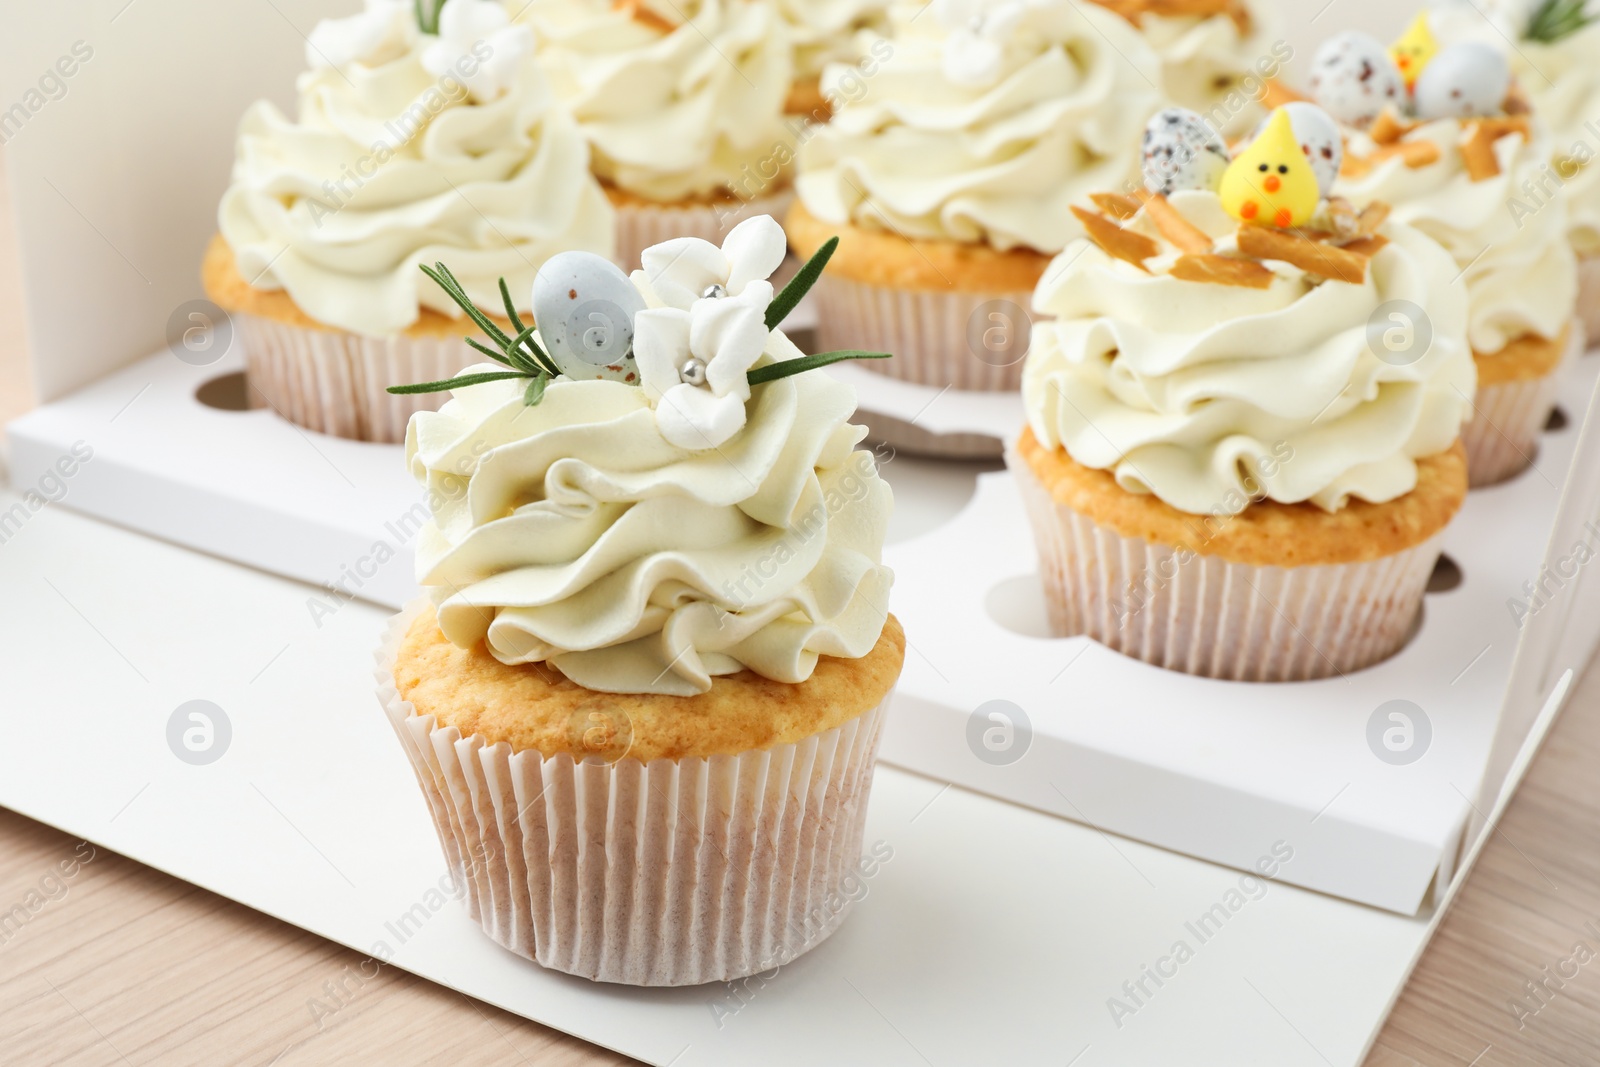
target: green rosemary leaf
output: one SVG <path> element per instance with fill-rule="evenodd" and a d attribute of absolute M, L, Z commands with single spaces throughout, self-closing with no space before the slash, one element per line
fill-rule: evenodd
<path fill-rule="evenodd" d="M 501 277 L 498 282 L 508 319 L 516 330 L 520 332 L 526 329 L 516 310 L 505 278 Z"/>
<path fill-rule="evenodd" d="M 533 339 L 534 326 L 523 327 L 512 343 L 516 357 L 529 364 L 530 371 L 537 371 L 554 377 L 559 375 L 560 371 Z M 530 360 L 523 347 L 525 343 L 534 357 Z"/>
<path fill-rule="evenodd" d="M 892 358 L 890 353 L 872 352 L 857 350 L 841 350 L 814 354 L 796 359 L 777 362 L 747 371 L 747 380 L 752 386 L 778 380 L 847 360 L 878 359 Z"/>
<path fill-rule="evenodd" d="M 542 375 L 534 377 L 530 380 L 524 395 L 525 406 L 537 406 L 543 399 L 546 387 L 549 381 L 548 377 Z"/>
<path fill-rule="evenodd" d="M 1524 38 L 1543 43 L 1554 43 L 1584 28 L 1596 20 L 1597 16 L 1586 12 L 1587 0 L 1545 0 L 1533 14 L 1524 33 Z"/>
<path fill-rule="evenodd" d="M 481 353 L 503 364 L 525 372 L 531 372 L 503 354 L 496 351 L 470 337 L 463 337 L 464 342 Z"/>
<path fill-rule="evenodd" d="M 419 265 L 420 269 L 439 285 L 446 293 L 479 327 L 492 340 L 504 350 L 511 348 L 510 338 L 486 315 L 482 312 L 468 296 L 445 264 L 439 262 L 431 269 L 424 265 Z"/>
<path fill-rule="evenodd" d="M 832 237 L 820 247 L 768 306 L 765 323 L 768 329 L 775 329 L 793 310 L 820 277 L 839 243 L 838 237 Z"/>
<path fill-rule="evenodd" d="M 450 379 L 432 382 L 388 387 L 387 392 L 398 395 L 430 393 L 498 381 L 529 377 L 520 371 L 508 371 L 506 372 L 487 372 L 460 376 Z"/>

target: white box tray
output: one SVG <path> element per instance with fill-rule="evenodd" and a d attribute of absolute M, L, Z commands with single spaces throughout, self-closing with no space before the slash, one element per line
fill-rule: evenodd
<path fill-rule="evenodd" d="M 898 574 L 893 606 L 907 626 L 911 649 L 884 744 L 884 759 L 919 772 L 1215 862 L 1247 869 L 1277 838 L 1297 841 L 1301 859 L 1283 877 L 1304 886 L 1410 915 L 1450 878 L 1490 752 L 1519 636 L 1504 603 L 1541 564 L 1600 359 L 1570 360 L 1563 389 L 1569 427 L 1544 438 L 1537 468 L 1502 486 L 1472 494 L 1444 545 L 1465 576 L 1458 590 L 1430 596 L 1417 637 L 1391 661 L 1344 678 L 1289 686 L 1216 682 L 1146 666 L 1083 638 L 1056 640 L 1045 635 L 1030 532 L 1007 473 L 984 474 L 969 505 L 960 504 L 974 469 L 894 458 L 884 472 L 900 488 L 896 532 L 921 535 L 889 546 L 885 557 Z M 194 399 L 198 386 L 237 369 L 229 359 L 200 370 L 162 352 L 26 415 L 9 427 L 15 485 L 27 489 L 80 440 L 95 450 L 68 483 L 64 504 L 163 538 L 325 587 L 306 596 L 306 617 L 315 626 L 352 596 L 395 607 L 415 594 L 409 542 L 420 492 L 404 471 L 398 447 L 346 441 L 301 431 L 266 411 L 219 411 Z M 1404 767 L 1384 763 L 1367 745 L 1368 719 L 1392 698 L 1423 708 L 1432 732 L 1426 756 Z M 1025 756 L 1002 767 L 985 763 L 971 742 L 975 713 L 990 700 L 1008 700 L 1027 715 L 1032 733 Z M 932 425 L 941 432 L 999 429 L 1009 400 L 970 405 L 956 395 Z M 857 371 L 864 408 L 903 413 L 916 390 Z M 1555 683 L 1545 677 L 1535 695 L 1541 705 Z"/>

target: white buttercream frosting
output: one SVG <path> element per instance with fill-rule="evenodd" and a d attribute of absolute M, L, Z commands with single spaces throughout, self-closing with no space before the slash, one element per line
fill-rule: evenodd
<path fill-rule="evenodd" d="M 1406 140 L 1430 139 L 1439 147 L 1438 160 L 1416 168 L 1395 157 L 1383 160 L 1361 177 L 1340 176 L 1333 190 L 1359 207 L 1376 200 L 1390 204 L 1394 219 L 1417 228 L 1443 245 L 1455 259 L 1470 300 L 1469 341 L 1477 352 L 1489 355 L 1529 332 L 1555 339 L 1572 318 L 1577 290 L 1576 263 L 1567 239 L 1567 208 L 1564 195 L 1529 198 L 1522 183 L 1539 181 L 1550 153 L 1547 141 L 1536 133 L 1533 145 L 1516 133 L 1501 137 L 1494 145 L 1500 173 L 1474 182 L 1458 145 L 1464 136 L 1464 122 L 1447 119 L 1425 123 L 1406 135 Z M 1365 157 L 1376 148 L 1364 133 L 1351 134 L 1345 156 Z"/>
<path fill-rule="evenodd" d="M 1450 255 L 1416 229 L 1391 222 L 1380 231 L 1390 242 L 1374 256 L 1362 284 L 1323 280 L 1286 263 L 1269 262 L 1276 277 L 1265 290 L 1183 280 L 1167 274 L 1178 253 L 1141 214 L 1128 225 L 1159 242 L 1162 254 L 1145 261 L 1149 274 L 1084 240 L 1066 249 L 1047 270 L 1035 295 L 1035 309 L 1054 319 L 1035 323 L 1022 389 L 1029 425 L 1045 447 L 1063 447 L 1080 465 L 1112 471 L 1121 486 L 1194 514 L 1235 514 L 1255 499 L 1303 502 L 1336 512 L 1352 497 L 1379 503 L 1401 496 L 1416 486 L 1416 459 L 1449 449 L 1469 413 L 1477 377 L 1466 340 L 1467 298 Z M 1380 359 L 1368 342 L 1369 321 L 1396 322 L 1378 309 L 1391 301 L 1407 301 L 1426 314 L 1433 341 L 1419 358 Z M 1174 193 L 1171 204 L 1215 239 L 1219 254 L 1231 249 L 1237 226 L 1211 192 Z"/>
<path fill-rule="evenodd" d="M 1138 175 L 1140 131 L 1159 106 L 1159 60 L 1137 30 L 1122 18 L 1098 6 L 1061 0 L 1010 0 L 998 4 L 967 0 L 934 0 L 934 6 L 920 15 L 921 3 L 898 3 L 891 12 L 890 52 L 863 92 L 849 92 L 838 80 L 859 76 L 848 64 L 829 67 L 822 86 L 843 101 L 830 121 L 801 146 L 798 191 L 809 212 L 823 221 L 885 227 L 906 236 L 1059 252 L 1074 233 L 1068 205 L 1092 190 L 1118 187 Z"/>
<path fill-rule="evenodd" d="M 241 122 L 232 183 L 219 206 L 219 224 L 243 278 L 258 288 L 285 291 L 308 316 L 331 326 L 376 337 L 396 333 L 415 323 L 423 307 L 459 317 L 460 311 L 417 267 L 446 261 L 476 303 L 493 311 L 502 307 L 497 281 L 504 276 L 516 295 L 528 293 L 538 267 L 554 253 L 575 248 L 609 256 L 614 239 L 614 213 L 588 167 L 585 140 L 552 97 L 523 41 L 527 28 L 503 26 L 472 42 L 465 40 L 483 13 L 455 0 L 444 8 L 454 37 L 423 36 L 414 23 L 384 13 L 395 4 L 375 0 L 367 14 L 312 35 L 330 54 L 299 79 L 299 118 L 291 120 L 267 101 L 252 106 Z M 516 52 L 514 70 L 503 62 Z"/>
<path fill-rule="evenodd" d="M 745 428 L 716 450 L 686 451 L 663 438 L 644 389 L 613 381 L 556 381 L 537 407 L 525 406 L 519 382 L 499 382 L 457 390 L 440 412 L 414 415 L 406 444 L 409 469 L 428 487 L 433 516 L 418 538 L 418 578 L 434 592 L 444 635 L 463 648 L 484 640 L 494 657 L 508 664 L 546 662 L 580 685 L 599 691 L 687 695 L 707 690 L 713 677 L 748 669 L 777 681 L 798 682 L 810 676 L 819 655 L 860 658 L 874 647 L 883 626 L 892 576 L 880 559 L 892 498 L 869 453 L 855 449 L 865 431 L 847 423 L 856 405 L 852 388 L 814 371 L 755 388 Z M 793 358 L 799 353 L 776 331 L 767 344 L 768 357 Z"/>
<path fill-rule="evenodd" d="M 859 36 L 863 30 L 881 30 L 886 20 L 889 0 L 774 0 L 780 16 L 787 25 L 795 56 L 794 77 L 799 80 L 817 77 L 829 62 L 854 62 L 864 54 Z"/>
<path fill-rule="evenodd" d="M 535 28 L 538 55 L 558 95 L 572 110 L 594 151 L 593 168 L 602 179 L 649 200 L 676 201 L 729 189 L 748 190 L 767 164 L 792 158 L 794 136 L 782 113 L 792 83 L 793 58 L 786 26 L 768 0 L 641 0 L 636 8 L 603 0 L 532 0 L 518 17 Z"/>

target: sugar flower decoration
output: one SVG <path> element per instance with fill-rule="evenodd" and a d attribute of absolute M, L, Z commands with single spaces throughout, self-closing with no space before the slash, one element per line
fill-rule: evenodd
<path fill-rule="evenodd" d="M 1000 76 L 1005 45 L 1020 24 L 1028 6 L 1025 0 L 933 0 L 936 16 L 949 33 L 944 45 L 942 70 L 947 79 L 959 85 L 981 88 L 994 84 Z"/>
<path fill-rule="evenodd" d="M 635 354 L 643 388 L 654 407 L 661 436 L 678 447 L 695 450 L 719 447 L 743 428 L 750 389 L 747 374 L 761 356 L 770 332 L 765 320 L 775 292 L 768 278 L 782 261 L 787 243 L 780 225 L 766 215 L 744 221 L 732 230 L 720 248 L 699 238 L 681 238 L 647 249 L 641 257 L 644 279 L 662 306 L 641 311 L 635 318 Z"/>
<path fill-rule="evenodd" d="M 524 59 L 532 52 L 534 43 L 531 28 L 512 25 L 509 14 L 498 0 L 446 0 L 438 15 L 438 38 L 423 51 L 421 61 L 425 69 L 436 77 L 452 76 L 458 78 L 476 101 L 492 101 L 508 91 Z"/>
<path fill-rule="evenodd" d="M 308 65 L 313 69 L 343 68 L 356 63 L 374 65 L 403 53 L 416 38 L 418 30 L 412 3 L 407 0 L 366 0 L 365 10 L 353 16 L 322 20 L 313 29 L 307 39 L 306 54 Z"/>

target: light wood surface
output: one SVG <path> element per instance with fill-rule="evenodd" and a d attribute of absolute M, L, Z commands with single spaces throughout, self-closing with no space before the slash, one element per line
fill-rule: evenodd
<path fill-rule="evenodd" d="M 0 808 L 0 1061 L 9 1067 L 95 1067 L 99 1065 L 338 1064 L 589 1067 L 634 1062 L 391 968 L 364 973 L 362 956 L 115 854 L 89 851 L 59 832 Z M 1576 1067 L 1600 1063 L 1600 957 L 1557 986 L 1579 941 L 1600 954 L 1600 739 L 1600 672 L 1590 670 L 1582 682 L 1394 1012 L 1367 1067 Z M 0 420 L 19 413 L 31 403 L 10 207 L 0 174 Z M 44 904 L 24 922 L 4 925 L 3 915 L 34 892 Z M 1524 985 L 1544 981 L 1549 990 L 1536 1001 Z M 60 879 L 61 863 L 78 863 L 71 878 Z M 1520 1025 L 1510 1005 L 1525 1004 Z"/>

